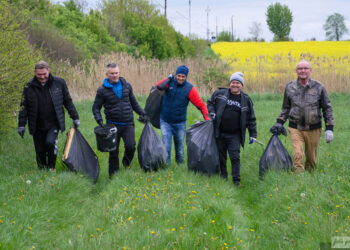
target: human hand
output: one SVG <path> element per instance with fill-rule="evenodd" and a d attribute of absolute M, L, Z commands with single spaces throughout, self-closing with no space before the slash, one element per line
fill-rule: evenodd
<path fill-rule="evenodd" d="M 77 129 L 80 125 L 80 121 L 81 120 L 77 119 L 73 121 L 74 124 L 74 128 Z"/>
<path fill-rule="evenodd" d="M 139 122 L 140 120 L 140 122 L 145 124 L 145 123 L 149 122 L 150 118 L 146 115 L 140 115 L 138 119 Z"/>
<path fill-rule="evenodd" d="M 25 127 L 18 127 L 18 133 L 23 139 L 25 131 Z"/>
<path fill-rule="evenodd" d="M 173 74 L 169 74 L 168 79 L 171 80 L 175 77 L 174 76 Z"/>
<path fill-rule="evenodd" d="M 333 139 L 333 131 L 331 130 L 326 130 L 325 133 L 325 137 L 326 143 L 330 143 Z"/>
<path fill-rule="evenodd" d="M 97 122 L 99 126 L 104 127 L 103 124 L 103 120 L 98 120 Z"/>
<path fill-rule="evenodd" d="M 215 121 L 216 117 L 216 114 L 214 113 L 209 113 L 209 116 L 212 121 Z"/>
<path fill-rule="evenodd" d="M 282 134 L 286 136 L 287 135 L 287 131 L 286 130 L 281 123 L 276 123 L 270 128 L 270 132 L 274 135 L 280 136 L 278 135 Z"/>

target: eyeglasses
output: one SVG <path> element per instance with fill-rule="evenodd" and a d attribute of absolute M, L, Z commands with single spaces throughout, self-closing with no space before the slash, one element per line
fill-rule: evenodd
<path fill-rule="evenodd" d="M 296 69 L 300 71 L 303 70 L 309 70 L 310 68 L 305 67 L 303 68 L 298 68 Z"/>

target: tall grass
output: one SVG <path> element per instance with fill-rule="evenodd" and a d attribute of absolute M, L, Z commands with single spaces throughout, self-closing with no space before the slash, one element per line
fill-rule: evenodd
<path fill-rule="evenodd" d="M 96 60 L 91 60 L 87 67 L 84 62 L 73 66 L 68 63 L 53 69 L 54 73 L 65 78 L 74 100 L 81 100 L 94 98 L 97 88 L 102 84 L 103 80 L 106 76 L 106 64 L 113 62 L 118 64 L 121 74 L 127 81 L 131 83 L 135 94 L 140 95 L 148 94 L 151 87 L 158 81 L 166 77 L 170 74 L 174 74 L 178 66 L 185 64 L 189 69 L 188 81 L 194 84 L 200 93 L 209 95 L 210 88 L 208 88 L 208 84 L 203 84 L 203 74 L 210 68 L 218 68 L 223 67 L 224 63 L 219 60 L 207 60 L 203 57 L 183 59 L 173 59 L 162 61 L 155 59 L 136 58 L 125 53 L 114 53 L 116 54 L 105 55 Z"/>
<path fill-rule="evenodd" d="M 350 125 L 346 118 L 350 116 L 350 96 L 346 94 L 331 94 L 330 98 L 334 109 L 335 122 L 334 141 L 330 144 L 326 144 L 322 135 L 318 153 L 318 167 L 314 172 L 297 175 L 285 172 L 268 172 L 264 180 L 259 180 L 258 175 L 259 160 L 264 148 L 256 144 L 247 144 L 241 155 L 241 166 L 242 188 L 233 187 L 231 176 L 227 182 L 216 176 L 210 177 L 189 172 L 186 164 L 179 165 L 173 164 L 164 170 L 148 173 L 143 172 L 139 166 L 136 153 L 130 169 L 121 169 L 110 181 L 108 177 L 108 153 L 97 152 L 93 129 L 96 125 L 91 114 L 91 100 L 77 103 L 77 108 L 81 117 L 81 132 L 98 155 L 101 168 L 100 176 L 96 185 L 82 175 L 69 172 L 58 158 L 56 174 L 37 170 L 32 138 L 27 134 L 22 140 L 14 131 L 0 138 L 0 249 L 182 249 L 319 249 L 321 243 L 330 244 L 332 236 L 350 236 L 350 187 L 349 183 L 350 171 L 350 157 L 348 153 L 350 134 Z M 281 95 L 265 94 L 252 94 L 257 119 L 258 139 L 266 144 L 271 135 L 268 131 L 279 113 L 282 99 Z M 202 118 L 200 112 L 190 104 L 187 127 Z M 290 154 L 292 149 L 289 137 L 280 137 Z M 60 134 L 59 140 L 60 157 L 66 134 Z M 136 140 L 140 136 L 143 125 L 136 122 Z M 144 104 L 146 97 L 139 97 L 140 104 Z M 31 180 L 31 184 L 27 184 L 26 180 Z"/>

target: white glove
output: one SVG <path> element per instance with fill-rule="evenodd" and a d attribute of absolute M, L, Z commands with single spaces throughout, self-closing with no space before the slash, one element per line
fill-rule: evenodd
<path fill-rule="evenodd" d="M 326 130 L 325 133 L 325 139 L 327 143 L 330 143 L 333 139 L 333 131 L 329 130 Z"/>

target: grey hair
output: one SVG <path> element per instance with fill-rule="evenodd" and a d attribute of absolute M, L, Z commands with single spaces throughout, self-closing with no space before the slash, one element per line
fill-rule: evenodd
<path fill-rule="evenodd" d="M 115 63 L 110 63 L 106 65 L 106 74 L 110 68 L 118 68 L 119 69 L 118 65 Z"/>
<path fill-rule="evenodd" d="M 298 68 L 298 65 L 301 63 L 307 63 L 309 66 L 309 68 L 312 68 L 311 65 L 307 60 L 303 59 L 304 60 L 299 61 L 297 64 L 296 68 Z"/>
<path fill-rule="evenodd" d="M 42 60 L 43 61 L 39 61 L 35 66 L 35 70 L 38 69 L 49 69 L 48 63 Z"/>

